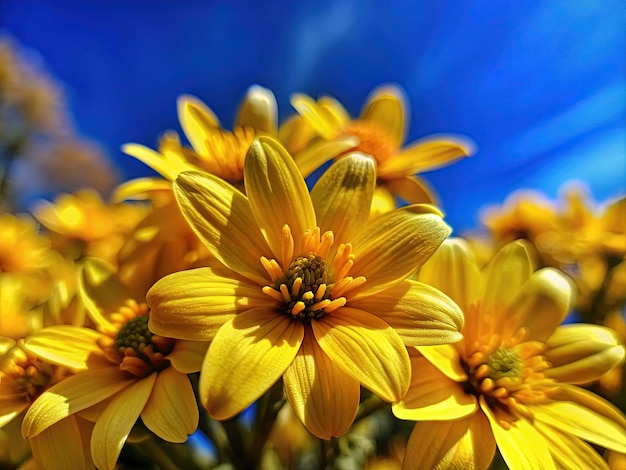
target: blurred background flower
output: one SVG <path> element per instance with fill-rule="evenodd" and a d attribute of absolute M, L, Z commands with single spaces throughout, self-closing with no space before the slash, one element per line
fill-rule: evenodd
<path fill-rule="evenodd" d="M 622 195 L 626 187 L 626 81 L 624 64 L 626 11 L 621 0 L 529 0 L 525 2 L 483 2 L 444 0 L 435 2 L 342 0 L 313 2 L 249 1 L 101 1 L 3 0 L 0 4 L 0 29 L 20 44 L 27 61 L 45 68 L 63 84 L 67 105 L 79 134 L 97 141 L 124 179 L 151 174 L 149 169 L 120 151 L 120 145 L 131 141 L 154 148 L 159 135 L 168 128 L 178 129 L 175 98 L 184 93 L 196 95 L 211 107 L 226 125 L 231 123 L 241 97 L 253 82 L 269 88 L 276 94 L 281 120 L 294 113 L 288 98 L 297 91 L 315 97 L 328 93 L 341 101 L 352 115 L 357 115 L 369 92 L 380 83 L 392 82 L 404 87 L 411 106 L 408 141 L 439 132 L 470 136 L 477 144 L 475 156 L 423 176 L 438 190 L 449 222 L 457 232 L 476 226 L 481 206 L 502 202 L 511 191 L 522 188 L 537 188 L 553 198 L 564 180 L 585 180 L 597 201 Z M 60 186 L 57 180 L 48 188 L 43 173 L 50 163 L 31 166 L 32 177 L 20 176 L 20 204 L 27 205 L 35 196 L 46 195 Z M 84 153 L 80 145 L 70 152 Z"/>

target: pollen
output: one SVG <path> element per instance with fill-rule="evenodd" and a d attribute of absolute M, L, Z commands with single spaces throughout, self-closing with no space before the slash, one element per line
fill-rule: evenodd
<path fill-rule="evenodd" d="M 392 158 L 397 150 L 397 146 L 391 141 L 385 130 L 373 123 L 362 120 L 353 120 L 345 129 L 345 134 L 355 136 L 359 139 L 359 143 L 356 149 L 351 149 L 351 151 L 357 150 L 374 157 L 378 164 L 380 164 Z"/>
<path fill-rule="evenodd" d="M 365 282 L 365 278 L 361 276 L 354 278 L 347 275 L 352 267 L 354 258 L 350 244 L 340 244 L 331 262 L 327 261 L 335 238 L 330 231 L 321 234 L 319 228 L 308 230 L 301 236 L 297 249 L 289 226 L 285 225 L 283 229 L 281 263 L 273 259 L 261 258 L 261 262 L 273 283 L 262 287 L 263 292 L 281 305 L 278 310 L 291 318 L 299 319 L 306 323 L 332 313 L 346 304 L 345 293 Z M 306 253 L 295 257 L 295 251 Z M 339 280 L 333 283 L 333 278 Z"/>

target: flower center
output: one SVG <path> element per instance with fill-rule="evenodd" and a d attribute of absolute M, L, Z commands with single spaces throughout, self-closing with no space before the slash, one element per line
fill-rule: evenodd
<path fill-rule="evenodd" d="M 153 372 L 165 369 L 170 363 L 166 356 L 172 352 L 176 340 L 156 335 L 149 331 L 148 326 L 149 319 L 147 305 L 143 304 L 138 304 L 130 299 L 126 305 L 122 306 L 116 314 L 111 315 L 111 319 L 115 322 L 116 330 L 108 332 L 99 340 L 99 344 L 106 358 L 111 362 L 118 365 L 120 369 L 136 377 L 145 377 Z"/>
<path fill-rule="evenodd" d="M 60 368 L 51 364 L 45 363 L 37 359 L 18 346 L 14 346 L 2 359 L 0 366 L 0 402 L 3 398 L 22 397 L 29 401 L 33 401 L 38 396 L 47 388 L 60 378 L 61 372 Z"/>
<path fill-rule="evenodd" d="M 355 136 L 359 139 L 359 143 L 356 149 L 350 149 L 350 152 L 357 150 L 369 155 L 375 158 L 378 164 L 382 163 L 393 157 L 397 149 L 395 145 L 390 140 L 386 132 L 378 126 L 369 122 L 361 120 L 355 120 L 346 126 L 344 130 L 346 134 Z"/>
<path fill-rule="evenodd" d="M 505 377 L 519 377 L 522 369 L 522 361 L 518 354 L 511 348 L 502 348 L 504 349 L 499 349 L 489 356 L 487 363 L 491 370 L 489 377 L 495 380 Z"/>
<path fill-rule="evenodd" d="M 351 245 L 340 245 L 330 266 L 327 261 L 333 242 L 333 235 L 330 231 L 320 235 L 319 228 L 305 232 L 300 241 L 300 251 L 307 254 L 294 257 L 294 242 L 289 225 L 284 225 L 283 230 L 282 263 L 283 269 L 276 260 L 262 257 L 261 262 L 272 280 L 272 284 L 263 287 L 262 291 L 280 304 L 279 311 L 291 318 L 297 318 L 306 323 L 331 313 L 346 304 L 346 299 L 343 295 L 349 290 L 364 283 L 366 279 L 362 276 L 354 278 L 347 275 L 353 264 L 354 255 L 351 254 Z M 339 282 L 331 282 L 331 271 Z"/>

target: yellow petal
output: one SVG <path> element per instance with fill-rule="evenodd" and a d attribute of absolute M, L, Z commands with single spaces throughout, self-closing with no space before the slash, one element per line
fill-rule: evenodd
<path fill-rule="evenodd" d="M 469 306 L 477 302 L 479 298 L 482 286 L 480 271 L 470 246 L 465 240 L 458 238 L 450 238 L 445 240 L 426 263 L 422 267 L 417 275 L 419 280 L 440 290 L 451 298 L 465 312 L 469 312 Z"/>
<path fill-rule="evenodd" d="M 220 126 L 218 119 L 210 108 L 200 100 L 190 95 L 181 95 L 177 101 L 178 118 L 187 138 L 193 147 L 198 153 L 202 154 L 206 152 L 206 146 L 205 141 L 207 133 L 219 128 Z"/>
<path fill-rule="evenodd" d="M 312 327 L 318 344 L 334 363 L 369 389 L 387 401 L 394 402 L 399 400 L 407 390 L 410 379 L 410 365 L 408 353 L 400 338 L 395 331 L 380 319 L 365 311 L 345 307 L 339 309 L 317 321 L 312 321 Z"/>
<path fill-rule="evenodd" d="M 192 270 L 182 271 L 166 276 L 158 281 L 148 292 L 146 297 L 150 310 L 149 330 L 164 336 L 199 341 L 210 341 L 221 326 L 235 315 L 250 308 L 266 305 L 271 302 L 259 287 L 223 268 L 198 268 Z"/>
<path fill-rule="evenodd" d="M 336 122 L 338 127 L 344 127 L 350 123 L 351 117 L 347 110 L 343 106 L 338 100 L 332 97 L 327 95 L 323 95 L 318 99 L 317 104 L 321 108 L 332 117 L 332 122 Z"/>
<path fill-rule="evenodd" d="M 173 181 L 180 172 L 187 171 L 192 171 L 198 168 L 189 163 L 181 157 L 176 156 L 174 153 L 162 154 L 142 145 L 136 144 L 126 144 L 122 146 L 122 151 L 127 154 L 136 158 L 157 172 L 169 181 Z"/>
<path fill-rule="evenodd" d="M 466 139 L 453 136 L 431 136 L 415 142 L 389 159 L 381 163 L 379 170 L 381 177 L 386 179 L 403 177 L 437 169 L 449 165 L 460 158 L 469 156 L 473 151 L 473 144 Z"/>
<path fill-rule="evenodd" d="M 566 469 L 569 468 L 574 469 L 579 468 L 587 470 L 607 470 L 607 463 L 600 456 L 597 451 L 580 439 L 553 427 L 545 424 L 540 421 L 534 421 L 534 426 L 543 436 L 547 440 L 551 454 L 557 467 Z"/>
<path fill-rule="evenodd" d="M 400 419 L 422 421 L 456 420 L 467 417 L 475 413 L 478 407 L 475 396 L 464 391 L 462 384 L 452 381 L 423 357 L 412 353 L 411 358 L 411 383 L 408 391 L 403 398 L 392 406 L 393 414 Z"/>
<path fill-rule="evenodd" d="M 398 284 L 373 295 L 350 302 L 350 307 L 361 309 L 376 315 L 395 330 L 407 346 L 418 346 L 442 344 L 459 341 L 462 337 L 460 333 L 463 323 L 463 314 L 457 305 L 448 297 L 436 289 L 425 284 L 410 280 L 404 280 Z"/>
<path fill-rule="evenodd" d="M 566 401 L 571 401 L 600 415 L 616 423 L 624 429 L 626 429 L 626 418 L 622 412 L 615 406 L 611 403 L 595 394 L 583 388 L 567 384 L 559 384 L 558 389 L 552 392 L 550 396 L 555 400 Z"/>
<path fill-rule="evenodd" d="M 186 219 L 212 255 L 225 265 L 234 271 L 262 285 L 267 282 L 267 275 L 260 262 L 261 256 L 272 257 L 271 252 L 263 236 L 254 222 L 254 217 L 248 200 L 242 193 L 226 182 L 212 175 L 192 172 L 181 174 L 174 183 L 174 192 L 182 212 Z"/>
<path fill-rule="evenodd" d="M 301 322 L 293 321 L 274 310 L 257 308 L 242 313 L 222 326 L 212 342 L 204 362 L 200 378 L 199 389 L 201 401 L 214 419 L 228 419 L 240 412 L 267 391 L 282 375 L 296 355 L 304 335 L 304 328 Z"/>
<path fill-rule="evenodd" d="M 506 245 L 499 251 L 484 271 L 485 281 L 482 307 L 483 313 L 493 315 L 496 311 L 501 311 L 511 304 L 513 300 L 517 295 L 520 288 L 528 279 L 533 271 L 533 267 L 530 252 L 532 248 L 528 242 L 521 240 L 517 240 Z"/>
<path fill-rule="evenodd" d="M 307 119 L 318 134 L 326 140 L 331 140 L 338 136 L 341 131 L 341 126 L 343 123 L 339 122 L 336 116 L 325 107 L 319 105 L 311 98 L 302 94 L 294 94 L 291 98 L 291 103 L 298 113 Z"/>
<path fill-rule="evenodd" d="M 416 271 L 426 261 L 449 234 L 451 230 L 442 220 L 439 213 L 434 207 L 426 205 L 411 205 L 387 213 L 367 223 L 355 237 L 352 242 L 355 259 L 350 275 L 355 276 L 364 275 L 367 280 L 363 286 L 350 292 L 350 300 L 374 294 L 397 283 Z"/>
<path fill-rule="evenodd" d="M 617 336 L 616 332 L 606 327 L 588 324 L 569 324 L 557 328 L 547 341 L 548 349 L 543 353 L 551 367 L 543 374 L 562 382 L 577 384 L 584 384 L 597 380 L 602 375 L 612 369 L 623 361 L 626 353 Z"/>
<path fill-rule="evenodd" d="M 7 399 L 4 395 L 0 401 L 0 429 L 11 421 L 23 411 L 28 407 L 29 403 L 21 398 L 13 399 Z"/>
<path fill-rule="evenodd" d="M 146 177 L 144 178 L 137 178 L 126 182 L 119 185 L 115 188 L 111 197 L 111 201 L 115 204 L 127 200 L 149 200 L 155 191 L 171 191 L 172 187 L 171 180 L 164 180 L 161 178 L 154 178 Z"/>
<path fill-rule="evenodd" d="M 277 130 L 278 111 L 275 97 L 271 90 L 258 85 L 252 85 L 248 90 L 246 95 L 238 111 L 235 125 L 243 127 L 247 126 L 252 128 L 257 132 L 275 135 Z"/>
<path fill-rule="evenodd" d="M 286 395 L 296 415 L 305 425 L 310 432 L 320 439 L 328 439 L 345 434 L 352 424 L 359 404 L 359 398 L 360 392 L 359 381 L 348 375 L 332 362 L 316 343 L 312 331 L 307 330 L 301 347 L 293 362 L 287 369 L 284 376 L 284 386 Z"/>
<path fill-rule="evenodd" d="M 119 308 L 125 304 L 127 300 L 134 298 L 128 287 L 122 283 L 118 276 L 115 268 L 102 260 L 94 258 L 86 258 L 82 263 L 79 292 L 82 300 L 88 310 L 91 320 L 95 322 L 100 328 L 106 331 L 116 331 L 108 319 L 110 314 L 118 312 Z"/>
<path fill-rule="evenodd" d="M 487 420 L 480 412 L 471 417 L 457 421 L 428 421 L 417 423 L 412 432 L 407 444 L 403 466 L 403 470 L 424 469 L 452 470 L 456 469 L 473 470 L 486 470 L 489 466 L 495 453 L 495 442 Z"/>
<path fill-rule="evenodd" d="M 253 142 L 246 158 L 244 169 L 244 182 L 246 190 L 255 219 L 262 232 L 266 238 L 274 254 L 274 258 L 280 259 L 284 225 L 288 224 L 296 241 L 308 229 L 314 229 L 316 225 L 315 215 L 309 191 L 299 170 L 291 157 L 278 141 L 263 135 Z"/>
<path fill-rule="evenodd" d="M 108 367 L 93 370 L 89 370 L 62 380 L 40 395 L 30 407 L 24 418 L 22 429 L 23 437 L 34 437 L 52 425 L 70 415 L 90 407 L 99 402 L 105 400 L 136 381 L 136 379 L 130 378 L 116 367 Z"/>
<path fill-rule="evenodd" d="M 77 417 L 73 415 L 60 421 L 37 436 L 30 439 L 30 444 L 33 454 L 34 459 L 38 462 L 41 468 L 50 469 L 60 469 L 65 468 L 69 469 L 86 470 L 94 468 L 89 450 L 87 446 L 89 435 L 85 435 L 77 423 Z"/>
<path fill-rule="evenodd" d="M 532 274 L 528 280 L 520 289 L 518 294 L 514 299 L 509 310 L 517 319 L 519 325 L 529 329 L 529 338 L 541 341 L 546 340 L 562 322 L 568 313 L 573 301 L 573 287 L 564 274 L 554 268 L 544 268 Z"/>
<path fill-rule="evenodd" d="M 203 341 L 178 340 L 174 346 L 173 350 L 167 357 L 175 370 L 187 374 L 197 372 L 201 369 L 202 362 L 210 343 Z"/>
<path fill-rule="evenodd" d="M 407 129 L 407 123 L 405 119 L 408 104 L 403 92 L 398 87 L 391 85 L 386 85 L 377 88 L 370 94 L 360 116 L 360 119 L 374 124 L 384 130 L 388 138 L 395 148 L 399 148 L 405 140 Z"/>
<path fill-rule="evenodd" d="M 382 179 L 383 184 L 387 187 L 389 191 L 408 203 L 425 203 L 434 205 L 439 207 L 441 204 L 434 188 L 424 179 L 413 176 L 407 176 L 396 178 Z"/>
<path fill-rule="evenodd" d="M 379 217 L 384 214 L 392 211 L 398 207 L 396 199 L 386 186 L 382 185 L 377 185 L 374 192 L 369 216 L 372 219 Z"/>
<path fill-rule="evenodd" d="M 486 403 L 484 395 L 480 395 L 480 402 L 481 408 L 489 420 L 498 448 L 510 470 L 518 470 L 537 469 L 556 470 L 548 445 L 543 437 L 525 417 L 520 417 L 512 423 L 511 427 L 507 429 L 500 424 L 497 414 L 492 411 Z"/>
<path fill-rule="evenodd" d="M 358 231 L 360 224 L 368 218 L 376 180 L 375 165 L 373 159 L 363 154 L 355 152 L 340 159 L 331 166 L 320 178 L 311 191 L 311 195 L 317 218 L 317 223 L 322 233 L 328 230 L 333 230 L 335 244 L 346 243 L 350 241 L 354 232 Z"/>
<path fill-rule="evenodd" d="M 145 406 L 151 394 L 158 374 L 153 372 L 151 375 L 135 382 L 124 390 L 114 396 L 107 407 L 98 419 L 94 427 L 91 440 L 91 450 L 93 461 L 99 470 L 111 470 L 115 467 L 122 448 L 131 430 Z"/>
<path fill-rule="evenodd" d="M 553 401 L 545 404 L 535 404 L 528 406 L 536 419 L 562 431 L 576 436 L 605 448 L 621 452 L 626 452 L 626 433 L 624 427 L 619 423 L 580 404 L 572 402 Z"/>
<path fill-rule="evenodd" d="M 193 389 L 187 376 L 170 367 L 158 373 L 152 392 L 141 414 L 141 418 L 146 427 L 163 439 L 169 442 L 181 443 L 186 441 L 189 435 L 195 431 L 198 425 L 199 413 Z"/>
<path fill-rule="evenodd" d="M 463 382 L 468 380 L 468 376 L 462 364 L 458 349 L 454 345 L 447 344 L 436 346 L 423 346 L 416 348 L 424 357 L 447 377 L 456 382 Z"/>
<path fill-rule="evenodd" d="M 92 329 L 67 325 L 59 325 L 45 328 L 36 332 L 25 339 L 24 344 L 25 349 L 39 357 L 58 365 L 79 370 L 88 368 L 88 360 L 94 356 L 102 356 L 102 350 L 96 342 L 104 335 Z"/>
<path fill-rule="evenodd" d="M 307 177 L 322 165 L 328 161 L 337 157 L 349 150 L 356 148 L 358 144 L 358 138 L 350 136 L 342 136 L 330 141 L 320 140 L 312 143 L 302 150 L 292 156 L 301 173 L 305 177 Z"/>

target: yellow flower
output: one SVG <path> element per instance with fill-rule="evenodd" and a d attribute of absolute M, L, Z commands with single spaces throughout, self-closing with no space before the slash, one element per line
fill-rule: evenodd
<path fill-rule="evenodd" d="M 473 151 L 472 145 L 468 140 L 453 136 L 446 135 L 427 137 L 404 147 L 408 125 L 407 110 L 408 104 L 401 90 L 391 84 L 375 89 L 368 98 L 358 119 L 352 119 L 340 103 L 329 97 L 323 97 L 316 102 L 308 96 L 297 94 L 292 98 L 292 104 L 300 114 L 306 117 L 312 126 L 322 138 L 329 141 L 348 136 L 358 138 L 357 143 L 343 152 L 359 151 L 372 156 L 376 160 L 377 166 L 378 185 L 374 200 L 373 211 L 378 214 L 391 210 L 395 207 L 394 195 L 410 203 L 426 202 L 436 203 L 435 192 L 422 180 L 413 175 L 435 169 L 449 164 L 456 159 L 470 155 Z M 329 159 L 328 155 L 312 152 L 294 156 L 296 161 L 305 177 Z"/>
<path fill-rule="evenodd" d="M 0 273 L 23 273 L 39 271 L 50 263 L 51 250 L 49 238 L 39 233 L 35 223 L 29 216 L 18 216 L 8 213 L 0 213 Z"/>
<path fill-rule="evenodd" d="M 623 360 L 624 348 L 608 328 L 582 324 L 559 326 L 569 309 L 572 295 L 571 285 L 559 271 L 548 267 L 534 272 L 525 243 L 515 242 L 505 246 L 483 273 L 479 271 L 466 244 L 461 240 L 449 240 L 422 268 L 419 279 L 440 288 L 458 303 L 465 313 L 464 340 L 454 345 L 420 347 L 411 354 L 413 377 L 409 393 L 392 408 L 396 417 L 418 421 L 409 439 L 404 468 L 462 468 L 487 469 L 497 446 L 510 469 L 549 468 L 606 468 L 606 464 L 595 450 L 584 441 L 620 452 L 626 451 L 625 418 L 615 407 L 592 393 L 570 384 L 594 381 Z"/>
<path fill-rule="evenodd" d="M 202 367 L 199 390 L 202 403 L 215 419 L 227 419 L 242 411 L 283 376 L 285 392 L 295 412 L 312 433 L 323 438 L 340 435 L 351 425 L 359 402 L 360 383 L 390 402 L 403 396 L 410 379 L 408 356 L 405 345 L 438 344 L 458 340 L 462 317 L 457 307 L 437 290 L 408 279 L 450 232 L 434 208 L 418 204 L 394 211 L 372 223 L 366 223 L 375 182 L 373 159 L 356 153 L 339 161 L 322 176 L 309 195 L 305 182 L 286 150 L 275 140 L 264 136 L 254 142 L 246 159 L 244 177 L 247 196 L 217 177 L 198 173 L 182 173 L 173 186 L 183 213 L 213 256 L 225 266 L 177 272 L 158 281 L 146 296 L 151 309 L 149 328 L 155 333 L 179 338 L 212 341 Z"/>
<path fill-rule="evenodd" d="M 46 390 L 30 407 L 23 421 L 22 434 L 30 439 L 36 438 L 58 422 L 74 415 L 94 422 L 90 448 L 94 464 L 101 469 L 113 469 L 123 445 L 137 419 L 141 418 L 146 427 L 163 439 L 172 442 L 184 442 L 197 427 L 198 413 L 194 393 L 186 373 L 198 371 L 206 343 L 181 341 L 152 334 L 147 328 L 148 312 L 146 304 L 137 302 L 118 279 L 112 269 L 101 262 L 93 260 L 86 263 L 85 268 L 83 293 L 93 321 L 99 331 L 73 326 L 55 326 L 44 329 L 24 341 L 25 348 L 36 356 L 79 372 Z M 50 458 L 51 445 L 42 450 L 44 458 Z M 70 436 L 56 436 L 61 440 Z"/>

